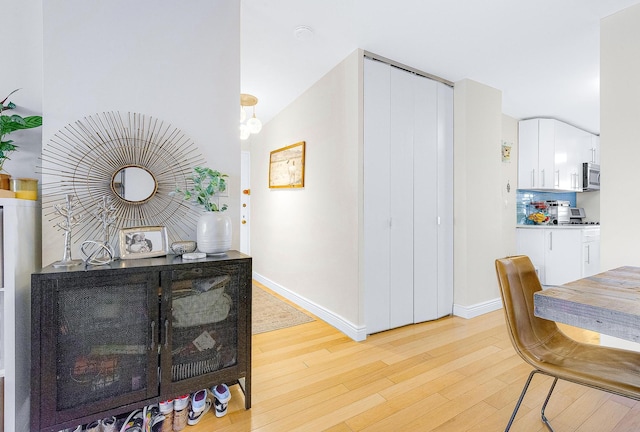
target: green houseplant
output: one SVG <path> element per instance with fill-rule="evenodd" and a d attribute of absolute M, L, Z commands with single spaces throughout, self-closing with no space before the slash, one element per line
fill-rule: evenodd
<path fill-rule="evenodd" d="M 193 175 L 188 179 L 192 181 L 192 187 L 181 190 L 176 188 L 176 192 L 181 193 L 185 199 L 203 207 L 204 212 L 197 221 L 196 239 L 198 250 L 205 253 L 215 255 L 224 253 L 230 249 L 232 237 L 232 223 L 230 217 L 223 213 L 227 208 L 226 203 L 220 206 L 217 201 L 220 192 L 226 191 L 227 187 L 226 180 L 229 176 L 218 171 L 205 167 L 195 167 Z"/>
<path fill-rule="evenodd" d="M 183 194 L 185 200 L 191 201 L 203 207 L 205 211 L 210 212 L 224 211 L 228 208 L 226 204 L 219 206 L 213 199 L 221 192 L 226 191 L 226 179 L 229 176 L 218 171 L 205 167 L 194 167 L 194 174 L 188 179 L 193 182 L 193 186 L 184 190 L 177 189 L 176 191 Z"/>
<path fill-rule="evenodd" d="M 36 128 L 42 125 L 42 116 L 30 116 L 24 117 L 15 114 L 11 115 L 1 114 L 5 111 L 15 109 L 16 105 L 10 101 L 5 105 L 5 103 L 12 94 L 20 89 L 15 89 L 0 102 L 0 172 L 3 171 L 5 161 L 9 159 L 9 155 L 19 147 L 11 140 L 5 137 L 16 130 Z"/>

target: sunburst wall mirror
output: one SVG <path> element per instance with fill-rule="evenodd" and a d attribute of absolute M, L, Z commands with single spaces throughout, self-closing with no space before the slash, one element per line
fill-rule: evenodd
<path fill-rule="evenodd" d="M 67 195 L 74 195 L 84 216 L 80 225 L 73 230 L 73 244 L 79 244 L 86 240 L 100 238 L 102 228 L 97 220 L 91 216 L 97 205 L 106 197 L 113 203 L 115 219 L 111 228 L 114 235 L 121 228 L 140 226 L 166 226 L 170 242 L 192 237 L 199 214 L 188 202 L 183 201 L 181 195 L 173 195 L 176 188 L 185 189 L 194 167 L 206 163 L 193 142 L 181 131 L 160 120 L 137 113 L 106 112 L 86 117 L 66 126 L 55 134 L 42 156 L 43 192 L 43 204 L 45 216 L 54 217 L 54 204 L 64 201 Z"/>

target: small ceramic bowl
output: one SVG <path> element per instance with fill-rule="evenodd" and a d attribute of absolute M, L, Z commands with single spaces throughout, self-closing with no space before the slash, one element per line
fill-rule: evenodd
<path fill-rule="evenodd" d="M 194 241 L 176 241 L 171 244 L 171 250 L 177 255 L 181 255 L 185 253 L 190 253 L 195 251 L 197 247 L 197 243 Z"/>

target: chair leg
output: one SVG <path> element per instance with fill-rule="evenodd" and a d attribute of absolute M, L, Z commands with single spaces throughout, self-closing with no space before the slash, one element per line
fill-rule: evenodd
<path fill-rule="evenodd" d="M 545 415 L 545 409 L 553 391 L 558 380 L 558 378 L 554 376 L 554 380 L 549 391 L 541 410 L 541 418 L 549 430 L 550 432 L 554 432 L 548 420 Z"/>
<path fill-rule="evenodd" d="M 505 429 L 505 432 L 508 432 L 514 420 L 526 393 L 534 375 L 538 373 L 549 375 L 539 370 L 532 370 L 525 384 L 509 421 Z M 542 420 L 550 431 L 553 432 L 553 430 L 549 422 L 545 416 L 544 411 L 554 389 L 557 381 L 557 377 L 554 377 L 554 380 L 543 405 L 541 412 Z"/>

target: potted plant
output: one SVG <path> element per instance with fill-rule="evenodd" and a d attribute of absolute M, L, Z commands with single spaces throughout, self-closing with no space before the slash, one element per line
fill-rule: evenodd
<path fill-rule="evenodd" d="M 42 125 L 42 116 L 32 116 L 24 117 L 15 114 L 11 115 L 1 114 L 5 111 L 15 109 L 16 105 L 10 101 L 5 105 L 5 103 L 12 94 L 20 89 L 15 89 L 0 102 L 0 174 L 3 172 L 5 161 L 9 159 L 9 155 L 16 150 L 18 147 L 13 140 L 5 139 L 6 136 L 17 130 L 34 128 Z"/>
<path fill-rule="evenodd" d="M 205 167 L 195 167 L 193 175 L 187 179 L 192 182 L 192 187 L 182 190 L 177 188 L 176 192 L 181 193 L 184 199 L 203 207 L 204 213 L 199 217 L 197 225 L 196 238 L 198 250 L 210 254 L 219 254 L 224 253 L 230 249 L 232 236 L 232 225 L 230 217 L 222 213 L 227 209 L 226 203 L 220 206 L 218 202 L 219 194 L 227 189 L 226 180 L 229 176 L 218 171 Z"/>

